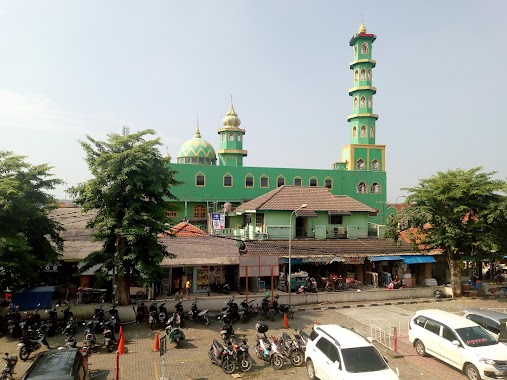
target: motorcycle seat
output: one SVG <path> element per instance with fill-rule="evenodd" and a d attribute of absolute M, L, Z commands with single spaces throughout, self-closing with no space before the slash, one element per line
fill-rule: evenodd
<path fill-rule="evenodd" d="M 206 314 L 207 312 L 208 314 L 208 310 L 206 309 L 198 313 L 199 318 L 200 317 Z"/>

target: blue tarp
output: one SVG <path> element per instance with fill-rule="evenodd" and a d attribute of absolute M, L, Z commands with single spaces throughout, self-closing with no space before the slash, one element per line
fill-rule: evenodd
<path fill-rule="evenodd" d="M 53 286 L 41 286 L 43 287 L 24 288 L 19 291 L 12 293 L 12 299 L 14 304 L 19 306 L 19 310 L 32 310 L 36 308 L 39 303 L 41 308 L 50 308 L 52 304 L 52 296 L 57 287 Z"/>
<path fill-rule="evenodd" d="M 413 256 L 404 256 L 403 259 L 406 264 L 413 264 L 428 263 L 432 263 L 436 262 L 435 258 L 433 256 L 419 255 L 415 255 Z"/>
<path fill-rule="evenodd" d="M 403 258 L 402 256 L 398 256 L 392 255 L 394 256 L 372 256 L 367 258 L 371 261 L 389 261 L 398 260 L 402 260 Z"/>

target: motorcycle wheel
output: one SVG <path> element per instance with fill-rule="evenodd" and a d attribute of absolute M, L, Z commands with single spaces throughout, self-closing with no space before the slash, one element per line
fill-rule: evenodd
<path fill-rule="evenodd" d="M 233 358 L 227 357 L 222 364 L 222 368 L 226 374 L 232 374 L 235 370 L 235 364 L 234 360 L 231 359 Z"/>
<path fill-rule="evenodd" d="M 290 310 L 292 311 L 289 311 L 288 316 L 288 318 L 293 319 L 294 317 L 294 311 Z"/>
<path fill-rule="evenodd" d="M 298 367 L 302 366 L 304 361 L 304 357 L 303 353 L 299 350 L 295 350 L 297 351 L 293 351 L 290 358 L 293 366 Z"/>
<path fill-rule="evenodd" d="M 179 339 L 175 341 L 175 344 L 176 348 L 180 348 L 181 344 Z"/>
<path fill-rule="evenodd" d="M 113 344 L 111 344 L 107 347 L 107 351 L 110 353 L 113 352 L 114 349 Z"/>
<path fill-rule="evenodd" d="M 251 357 L 247 354 L 246 354 L 242 356 L 240 360 L 240 368 L 242 372 L 247 372 L 251 370 L 253 365 L 253 362 Z"/>
<path fill-rule="evenodd" d="M 22 361 L 26 361 L 29 357 L 31 352 L 26 346 L 22 346 L 20 349 L 19 354 L 19 356 Z"/>
<path fill-rule="evenodd" d="M 275 368 L 273 369 L 278 370 L 281 369 L 283 366 L 284 360 L 282 356 L 278 354 L 274 354 L 271 360 L 271 365 Z"/>
<path fill-rule="evenodd" d="M 209 325 L 210 324 L 210 320 L 208 315 L 207 314 L 203 316 L 204 320 L 204 324 L 206 325 Z"/>

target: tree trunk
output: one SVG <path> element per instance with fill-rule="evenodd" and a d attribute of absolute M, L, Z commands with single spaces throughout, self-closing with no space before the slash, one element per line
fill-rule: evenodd
<path fill-rule="evenodd" d="M 118 304 L 123 306 L 131 304 L 130 303 L 130 287 L 128 279 L 126 275 L 117 275 L 116 281 L 117 287 L 115 293 L 115 302 L 118 302 Z"/>
<path fill-rule="evenodd" d="M 453 297 L 462 297 L 461 272 L 459 263 L 455 256 L 452 252 L 447 252 L 446 256 L 450 272 L 451 278 L 451 285 Z"/>

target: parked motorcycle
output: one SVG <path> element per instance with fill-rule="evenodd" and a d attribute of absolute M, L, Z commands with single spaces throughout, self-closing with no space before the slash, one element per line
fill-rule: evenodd
<path fill-rule="evenodd" d="M 65 327 L 67 325 L 69 320 L 72 319 L 74 319 L 74 316 L 70 306 L 68 306 L 62 311 L 63 313 L 63 323 Z"/>
<path fill-rule="evenodd" d="M 209 310 L 207 309 L 202 310 L 202 311 L 198 310 L 197 303 L 196 299 L 192 304 L 191 307 L 191 311 L 189 311 L 188 315 L 188 319 L 190 320 L 203 322 L 205 325 L 209 325 L 210 321 L 209 314 Z"/>
<path fill-rule="evenodd" d="M 115 332 L 119 332 L 120 328 L 120 318 L 119 313 L 116 307 L 116 305 L 113 305 L 109 308 L 108 313 L 110 316 L 110 320 L 113 320 L 114 317 L 114 330 Z"/>
<path fill-rule="evenodd" d="M 290 305 L 286 304 L 279 304 L 278 302 L 279 296 L 277 293 L 274 297 L 273 303 L 272 307 L 276 314 L 280 314 L 282 315 L 287 314 L 288 318 L 292 319 L 294 316 L 294 311 L 292 307 Z"/>
<path fill-rule="evenodd" d="M 298 335 L 297 330 L 296 332 L 294 336 L 294 337 L 297 342 L 303 353 L 306 351 L 306 347 L 309 337 L 303 330 L 300 330 Z"/>
<path fill-rule="evenodd" d="M 22 329 L 21 324 L 22 320 L 21 315 L 19 312 L 19 305 L 15 305 L 11 302 L 9 306 L 9 310 L 6 316 L 7 322 L 7 328 L 9 335 L 14 338 L 18 338 L 22 336 Z"/>
<path fill-rule="evenodd" d="M 303 285 L 300 286 L 297 291 L 297 294 L 312 293 L 317 293 L 318 291 L 317 283 L 315 279 L 316 278 L 309 278 L 307 284 Z"/>
<path fill-rule="evenodd" d="M 256 356 L 261 359 L 271 364 L 273 368 L 278 370 L 282 368 L 284 363 L 283 349 L 280 345 L 274 342 L 270 342 L 265 333 L 269 330 L 268 326 L 259 322 L 257 322 L 256 326 L 257 332 L 263 334 L 263 336 L 256 335 L 256 344 L 255 348 Z"/>
<path fill-rule="evenodd" d="M 163 326 L 165 326 L 169 316 L 167 309 L 165 306 L 165 303 L 161 303 L 158 307 L 158 319 L 159 323 Z"/>
<path fill-rule="evenodd" d="M 298 367 L 302 366 L 304 362 L 304 352 L 300 346 L 297 340 L 292 338 L 285 332 L 283 332 L 282 337 L 276 341 L 280 343 L 283 350 L 284 356 L 289 359 L 292 365 Z"/>
<path fill-rule="evenodd" d="M 77 324 L 77 323 L 72 316 L 68 321 L 64 328 L 62 332 L 62 334 L 70 334 L 75 335 L 76 330 L 78 325 Z"/>
<path fill-rule="evenodd" d="M 151 330 L 153 330 L 153 327 L 159 322 L 158 315 L 158 310 L 157 303 L 155 302 L 151 303 L 148 310 L 148 321 L 150 325 Z"/>
<path fill-rule="evenodd" d="M 91 350 L 95 349 L 96 344 L 96 340 L 95 331 L 99 330 L 100 332 L 100 326 L 97 328 L 96 326 L 98 322 L 95 318 L 94 320 L 90 321 L 87 323 L 82 323 L 85 327 L 84 332 L 84 338 L 83 345 L 87 347 Z"/>
<path fill-rule="evenodd" d="M 178 323 L 181 328 L 184 326 L 184 313 L 183 302 L 183 298 L 181 298 L 175 305 L 176 314 L 178 314 L 179 319 Z"/>
<path fill-rule="evenodd" d="M 100 304 L 100 306 L 95 306 L 94 309 L 93 319 L 99 323 L 95 323 L 95 328 L 94 332 L 96 333 L 100 333 L 101 331 L 101 326 L 104 322 L 104 318 L 105 314 L 104 309 L 104 304 Z"/>
<path fill-rule="evenodd" d="M 251 357 L 249 351 L 248 341 L 246 337 L 239 338 L 239 337 L 232 336 L 227 340 L 226 345 L 233 349 L 234 355 L 235 365 L 243 372 L 249 372 L 252 368 L 253 362 Z"/>
<path fill-rule="evenodd" d="M 220 330 L 220 334 L 224 342 L 226 342 L 228 339 L 229 338 L 234 335 L 234 332 L 233 327 L 229 320 L 226 318 L 222 318 L 222 325 Z"/>
<path fill-rule="evenodd" d="M 51 309 L 44 312 L 48 314 L 48 317 L 45 323 L 48 336 L 52 336 L 56 333 L 57 329 L 58 319 L 58 314 L 55 306 Z"/>
<path fill-rule="evenodd" d="M 103 342 L 108 352 L 113 352 L 114 350 L 114 345 L 116 341 L 114 334 L 114 329 L 112 320 L 107 322 L 102 325 L 103 331 Z"/>
<path fill-rule="evenodd" d="M 226 283 L 225 284 L 221 284 L 217 281 L 216 281 L 210 284 L 210 291 L 216 293 L 226 294 L 230 294 L 231 290 L 230 285 Z"/>
<path fill-rule="evenodd" d="M 266 293 L 261 302 L 261 306 L 260 313 L 262 319 L 266 319 L 273 320 L 274 316 L 278 313 L 274 309 L 270 307 L 269 302 L 270 293 Z"/>
<path fill-rule="evenodd" d="M 231 374 L 235 371 L 236 365 L 234 349 L 230 346 L 224 346 L 219 342 L 215 339 L 214 339 L 208 353 L 211 363 L 217 365 L 223 369 L 226 374 Z"/>
<path fill-rule="evenodd" d="M 235 300 L 234 296 L 227 301 L 226 300 L 226 305 L 223 309 L 222 307 L 221 315 L 217 317 L 219 318 L 217 319 L 221 319 L 225 318 L 227 319 L 232 323 L 240 319 L 241 317 L 239 310 L 238 304 L 235 301 Z"/>
<path fill-rule="evenodd" d="M 240 304 L 241 308 L 240 313 L 241 314 L 244 321 L 246 321 L 256 316 L 258 314 L 257 313 L 255 309 L 251 304 L 252 304 L 254 300 L 247 301 L 247 299 L 243 299 Z"/>
<path fill-rule="evenodd" d="M 14 369 L 18 361 L 18 357 L 15 355 L 8 356 L 10 355 L 6 352 L 3 357 L 3 358 L 6 362 L 6 363 L 0 375 L 0 380 L 7 380 L 7 379 L 11 380 L 13 379 Z"/>
<path fill-rule="evenodd" d="M 42 330 L 42 327 L 40 327 L 36 330 L 36 334 L 34 338 L 28 337 L 21 337 L 18 346 L 19 354 L 19 358 L 24 361 L 28 359 L 31 353 L 36 351 L 40 349 L 43 343 L 50 350 L 50 346 Z"/>
<path fill-rule="evenodd" d="M 67 348 L 76 348 L 77 346 L 77 342 L 74 335 L 70 333 L 66 333 L 65 335 L 66 335 L 64 346 Z"/>
<path fill-rule="evenodd" d="M 180 327 L 179 315 L 176 311 L 170 319 L 169 317 L 168 323 L 165 329 L 166 334 L 168 337 L 170 343 L 175 343 L 176 347 L 180 348 L 181 342 L 185 339 L 185 335 L 183 331 Z"/>

